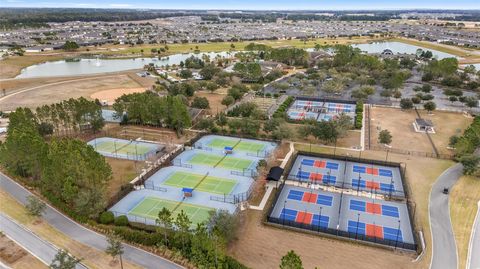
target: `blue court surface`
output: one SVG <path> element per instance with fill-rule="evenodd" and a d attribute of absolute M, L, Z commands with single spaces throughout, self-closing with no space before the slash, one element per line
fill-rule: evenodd
<path fill-rule="evenodd" d="M 246 161 L 252 164 L 252 169 L 256 169 L 256 164 L 263 158 L 249 155 L 239 150 L 231 156 L 225 156 L 225 152 L 218 150 L 200 149 L 196 148 L 185 150 L 172 161 L 172 166 L 162 168 L 145 181 L 143 188 L 132 191 L 110 209 L 116 215 L 126 215 L 130 221 L 155 225 L 155 220 L 144 216 L 140 216 L 129 213 L 147 197 L 158 198 L 172 204 L 184 203 L 219 210 L 225 210 L 233 213 L 237 211 L 239 203 L 246 200 L 251 193 L 254 180 L 250 173 L 244 173 L 223 168 L 201 165 L 190 165 L 187 161 L 197 154 L 212 156 L 212 160 L 217 160 L 225 161 L 227 157 L 231 157 L 240 162 Z M 275 148 L 275 143 L 253 140 L 248 140 L 240 146 L 247 151 L 251 148 L 261 148 L 270 154 Z M 205 142 L 214 138 L 218 141 L 228 141 L 238 145 L 243 139 L 219 136 L 206 136 L 199 140 Z M 230 193 L 219 194 L 218 189 L 228 189 Z M 184 192 L 187 188 L 192 190 L 187 197 Z M 149 216 L 156 216 L 155 212 L 149 212 Z M 159 210 L 155 206 L 152 210 Z M 234 152 L 237 147 L 233 147 Z"/>
<path fill-rule="evenodd" d="M 339 160 L 310 156 L 298 155 L 288 175 L 288 179 L 297 181 L 334 186 L 365 192 L 387 195 L 391 195 L 397 197 L 405 197 L 401 175 L 399 167 L 393 167 L 377 165 L 373 165 L 366 163 L 350 162 L 343 160 Z"/>
<path fill-rule="evenodd" d="M 380 200 L 376 200 L 364 197 L 330 192 L 285 184 L 269 216 L 268 220 L 279 225 L 290 226 L 303 229 L 322 232 L 322 229 L 329 228 L 331 233 L 335 233 L 337 229 L 342 232 L 349 233 L 348 237 L 353 238 L 364 236 L 394 242 L 414 244 L 414 239 L 407 207 L 405 203 Z"/>

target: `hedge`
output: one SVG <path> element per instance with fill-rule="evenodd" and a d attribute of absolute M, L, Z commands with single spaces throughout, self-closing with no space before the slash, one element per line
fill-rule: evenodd
<path fill-rule="evenodd" d="M 273 117 L 283 117 L 284 115 L 284 114 L 293 102 L 294 100 L 295 99 L 291 96 L 289 96 L 279 107 L 275 112 L 274 111 Z"/>
<path fill-rule="evenodd" d="M 362 122 L 363 120 L 363 103 L 362 101 L 358 101 L 356 105 L 356 107 L 355 114 L 356 112 L 355 121 L 355 128 L 357 129 L 361 129 L 363 124 Z"/>
<path fill-rule="evenodd" d="M 127 226 L 129 223 L 127 216 L 123 215 L 116 217 L 114 223 L 117 226 Z"/>
<path fill-rule="evenodd" d="M 115 218 L 113 213 L 109 211 L 105 211 L 107 212 L 103 212 L 100 216 L 99 221 L 101 224 L 112 224 L 114 222 Z"/>

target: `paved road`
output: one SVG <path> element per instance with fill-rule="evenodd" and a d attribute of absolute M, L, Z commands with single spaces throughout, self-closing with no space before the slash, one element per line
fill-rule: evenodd
<path fill-rule="evenodd" d="M 434 184 L 431 191 L 429 206 L 430 222 L 432 237 L 432 257 L 430 267 L 430 269 L 457 269 L 457 251 L 455 239 L 450 218 L 448 195 L 443 194 L 442 192 L 445 187 L 450 189 L 457 181 L 462 174 L 463 166 L 462 164 L 458 163 L 443 172 Z"/>
<path fill-rule="evenodd" d="M 49 266 L 57 253 L 58 248 L 50 243 L 40 238 L 32 232 L 16 222 L 12 219 L 5 215 L 0 212 L 0 229 L 10 238 L 33 255 Z M 87 269 L 87 267 L 81 264 L 77 264 L 75 269 Z"/>
<path fill-rule="evenodd" d="M 75 240 L 98 250 L 103 251 L 107 248 L 107 244 L 105 236 L 88 229 L 80 225 L 64 215 L 52 207 L 48 205 L 46 210 L 43 216 L 44 220 L 57 229 L 71 238 Z M 126 244 L 124 244 L 124 254 L 122 258 L 145 268 L 180 269 L 183 267 L 161 257 Z M 11 195 L 21 203 L 25 204 L 28 196 L 33 194 L 0 172 L 0 187 Z"/>
<path fill-rule="evenodd" d="M 467 269 L 480 269 L 480 201 L 478 201 L 477 208 L 477 212 L 474 224 L 473 225 L 472 231 L 469 248 L 468 256 Z"/>

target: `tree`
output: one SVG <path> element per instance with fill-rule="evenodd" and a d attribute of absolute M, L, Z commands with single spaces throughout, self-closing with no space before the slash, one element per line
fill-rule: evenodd
<path fill-rule="evenodd" d="M 406 110 L 408 109 L 412 109 L 413 107 L 413 103 L 411 99 L 407 98 L 404 98 L 400 100 L 400 106 L 401 108 Z"/>
<path fill-rule="evenodd" d="M 392 141 L 392 137 L 391 133 L 387 130 L 386 129 L 381 131 L 380 130 L 379 137 L 379 141 L 382 145 L 383 144 L 389 145 Z"/>
<path fill-rule="evenodd" d="M 278 129 L 278 128 L 280 124 L 279 120 L 276 118 L 271 118 L 273 119 L 267 120 L 264 124 L 263 129 L 266 133 L 270 133 L 273 132 Z"/>
<path fill-rule="evenodd" d="M 470 108 L 477 107 L 478 103 L 478 100 L 474 97 L 470 96 L 468 97 L 467 97 L 465 101 L 465 105 Z"/>
<path fill-rule="evenodd" d="M 42 200 L 35 196 L 31 195 L 27 197 L 27 202 L 25 206 L 29 215 L 37 217 L 40 217 L 45 212 L 46 206 L 46 205 Z"/>
<path fill-rule="evenodd" d="M 466 175 L 472 175 L 477 174 L 477 173 L 480 169 L 480 165 L 479 167 L 480 161 L 480 157 L 476 156 L 472 154 L 468 154 L 463 156 L 460 158 L 460 161 L 464 167 L 463 169 L 463 173 Z"/>
<path fill-rule="evenodd" d="M 206 109 L 210 108 L 209 106 L 209 102 L 207 98 L 205 97 L 195 97 L 193 101 L 192 102 L 191 107 L 202 109 Z"/>
<path fill-rule="evenodd" d="M 59 249 L 57 253 L 51 263 L 49 267 L 52 269 L 74 269 L 76 266 L 81 260 L 76 258 L 68 253 L 68 252 L 62 249 Z"/>
<path fill-rule="evenodd" d="M 115 262 L 117 256 L 119 257 L 121 268 L 123 269 L 123 266 L 122 255 L 124 252 L 122 243 L 118 236 L 112 235 L 114 234 L 109 234 L 107 237 L 107 241 L 108 245 L 105 251 L 105 253 L 111 256 Z"/>
<path fill-rule="evenodd" d="M 156 218 L 156 223 L 160 225 L 163 229 L 164 235 L 164 243 L 167 247 L 168 245 L 168 230 L 170 230 L 171 229 L 173 224 L 173 220 L 172 216 L 171 211 L 164 207 L 163 207 L 161 211 L 159 211 L 158 216 L 157 220 Z"/>
<path fill-rule="evenodd" d="M 221 102 L 222 105 L 229 106 L 235 102 L 235 100 L 232 96 L 228 95 L 224 97 Z"/>
<path fill-rule="evenodd" d="M 74 41 L 69 41 L 67 40 L 63 46 L 63 49 L 67 51 L 73 51 L 79 48 L 79 45 Z"/>
<path fill-rule="evenodd" d="M 207 64 L 201 69 L 199 73 L 203 78 L 203 79 L 207 80 L 211 80 L 219 71 L 220 73 L 220 69 L 216 67 L 212 64 Z"/>
<path fill-rule="evenodd" d="M 192 72 L 188 69 L 184 69 L 179 72 L 179 76 L 184 79 L 187 79 L 192 77 Z"/>
<path fill-rule="evenodd" d="M 181 211 L 177 216 L 175 220 L 175 225 L 178 230 L 178 235 L 181 239 L 182 243 L 182 248 L 184 251 L 186 242 L 190 227 L 192 223 L 185 212 L 182 209 Z"/>
<path fill-rule="evenodd" d="M 429 101 L 424 104 L 424 109 L 428 111 L 429 113 L 435 110 L 436 109 L 436 105 L 433 101 Z"/>
<path fill-rule="evenodd" d="M 280 269 L 302 269 L 304 268 L 302 264 L 301 258 L 292 250 L 291 250 L 284 256 L 281 259 Z"/>
<path fill-rule="evenodd" d="M 208 226 L 216 229 L 218 235 L 219 235 L 225 240 L 227 244 L 232 241 L 236 238 L 237 232 L 239 225 L 239 219 L 238 215 L 234 214 L 230 214 L 227 210 L 218 210 L 214 211 L 210 211 L 209 225 Z M 259 162 L 259 165 L 261 161 L 266 162 L 262 158 Z"/>
<path fill-rule="evenodd" d="M 54 128 L 54 127 L 51 123 L 45 122 L 43 122 L 38 125 L 38 131 L 41 136 L 45 137 L 45 136 L 53 134 Z"/>

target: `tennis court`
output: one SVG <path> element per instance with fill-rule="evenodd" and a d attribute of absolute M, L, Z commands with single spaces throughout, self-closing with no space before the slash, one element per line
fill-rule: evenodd
<path fill-rule="evenodd" d="M 254 152 L 255 153 L 264 149 L 265 145 L 264 144 L 247 141 L 235 139 L 234 139 L 213 138 L 209 144 L 207 145 L 210 147 L 219 149 L 223 149 L 226 147 L 231 147 L 235 150 L 250 152 Z"/>
<path fill-rule="evenodd" d="M 174 187 L 183 188 L 195 188 L 195 190 L 213 193 L 216 194 L 230 194 L 234 188 L 237 183 L 233 180 L 205 175 L 177 171 L 170 175 L 163 183 L 163 184 Z"/>
<path fill-rule="evenodd" d="M 195 225 L 209 219 L 209 212 L 216 209 L 207 207 L 190 204 L 186 203 L 182 203 L 177 201 L 166 200 L 154 197 L 145 197 L 142 201 L 129 212 L 129 214 L 151 219 L 157 219 L 159 210 L 160 212 L 164 207 L 172 212 L 172 217 L 174 218 L 183 210 L 187 214 L 188 218 L 192 221 L 192 225 Z"/>
<path fill-rule="evenodd" d="M 187 162 L 194 165 L 205 165 L 233 170 L 242 171 L 249 168 L 252 165 L 253 161 L 234 157 L 217 155 L 215 154 L 201 153 L 197 153 L 191 157 Z"/>
<path fill-rule="evenodd" d="M 137 141 L 133 140 L 128 140 L 105 137 L 101 138 L 97 138 L 88 142 L 95 150 L 106 157 L 110 157 L 126 159 L 135 160 L 144 160 L 151 155 L 155 154 L 163 149 L 163 146 L 156 144 Z"/>

